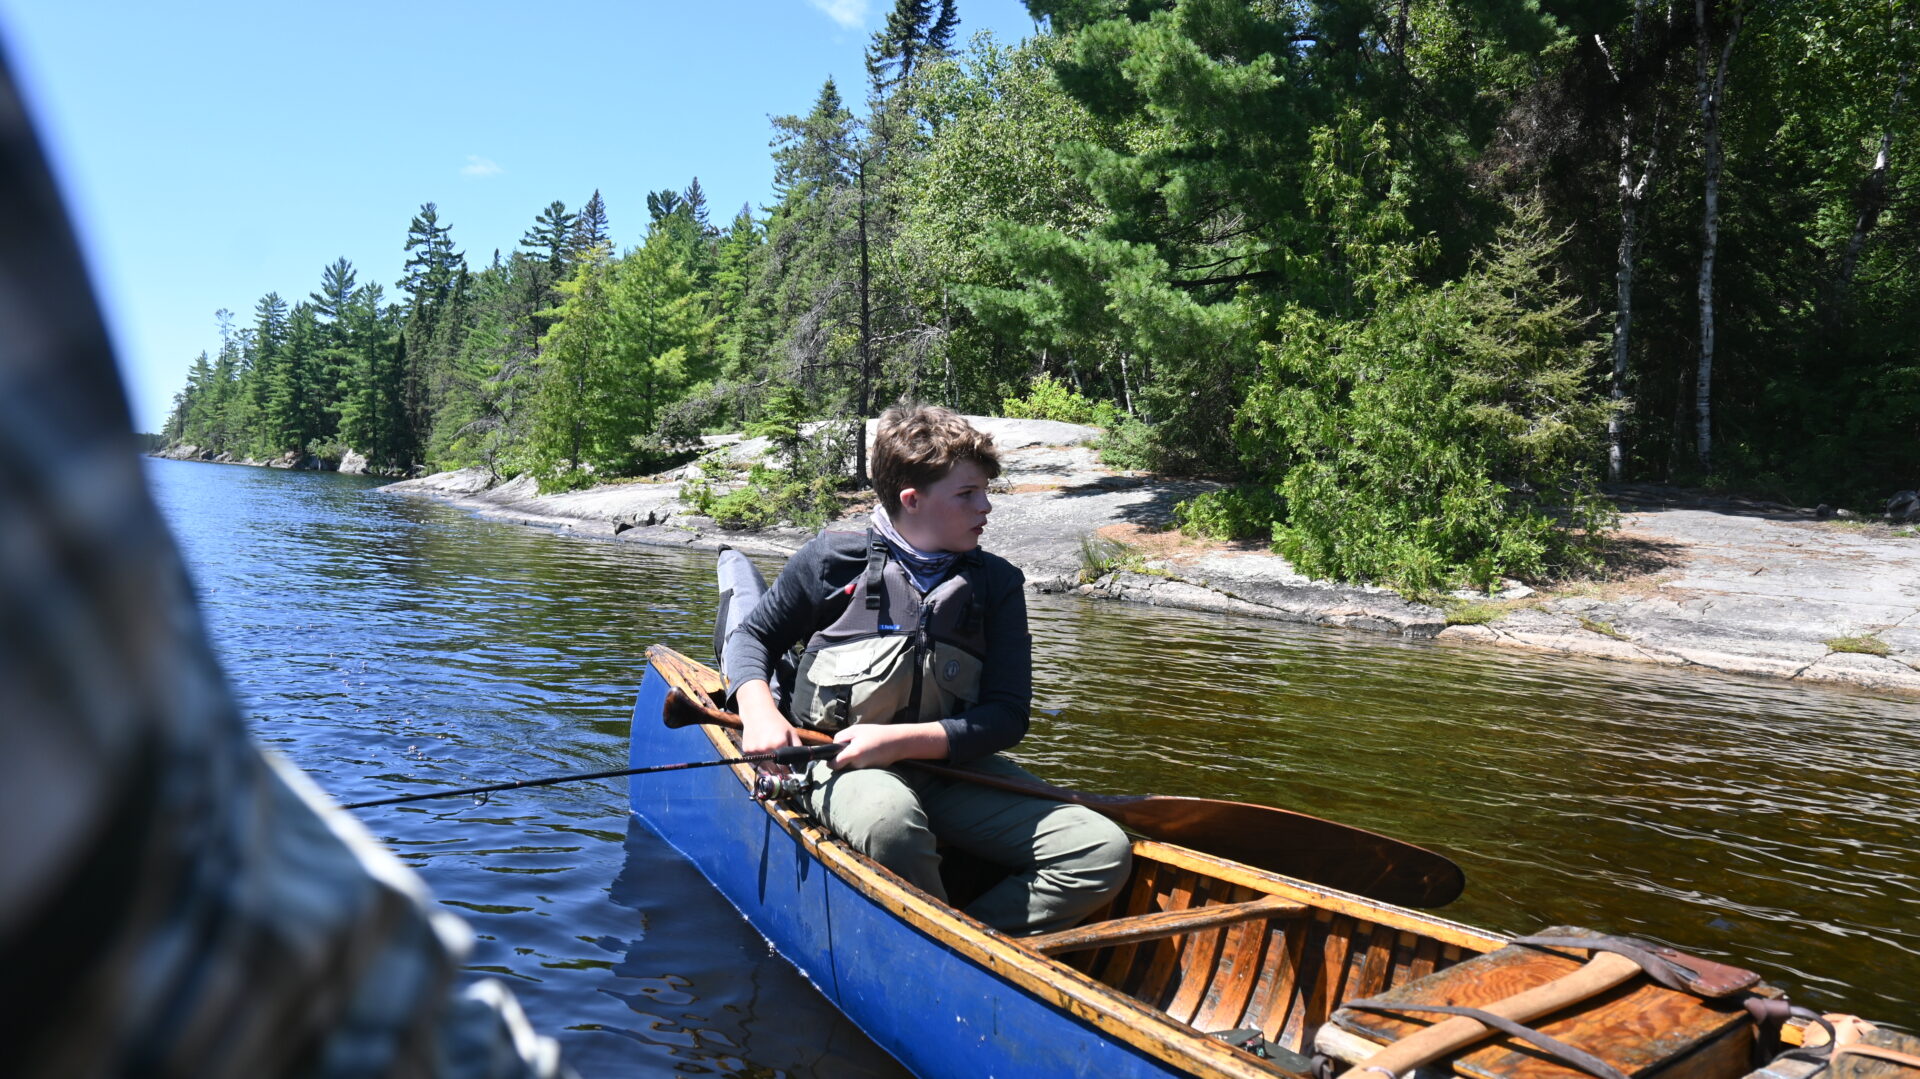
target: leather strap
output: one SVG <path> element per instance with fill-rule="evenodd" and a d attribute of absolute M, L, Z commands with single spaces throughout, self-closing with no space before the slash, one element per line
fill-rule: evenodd
<path fill-rule="evenodd" d="M 1534 1045 L 1555 1059 L 1602 1079 L 1630 1079 L 1625 1073 L 1590 1053 L 1507 1018 L 1473 1007 L 1449 1005 L 1412 1004 L 1364 999 L 1342 1002 L 1341 1008 L 1385 1012 L 1428 1012 L 1463 1016 Z"/>
<path fill-rule="evenodd" d="M 1859 1043 L 1842 1045 L 1834 1050 L 1830 1059 L 1846 1054 L 1868 1057 L 1900 1064 L 1913 1068 L 1920 1069 L 1920 1056 L 1896 1050 Z"/>

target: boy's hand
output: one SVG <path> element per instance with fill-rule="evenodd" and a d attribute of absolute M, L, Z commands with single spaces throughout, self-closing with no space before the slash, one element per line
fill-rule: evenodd
<path fill-rule="evenodd" d="M 829 761 L 829 766 L 836 771 L 854 768 L 884 767 L 902 760 L 946 758 L 949 748 L 949 739 L 944 727 L 937 723 L 876 724 L 854 724 L 836 734 L 834 741 L 847 747 Z"/>
<path fill-rule="evenodd" d="M 745 754 L 765 753 L 787 746 L 797 746 L 801 744 L 797 731 L 778 709 L 765 681 L 753 681 L 741 686 L 735 696 L 742 722 L 741 748 Z M 771 766 L 765 770 L 785 771 L 784 766 Z"/>

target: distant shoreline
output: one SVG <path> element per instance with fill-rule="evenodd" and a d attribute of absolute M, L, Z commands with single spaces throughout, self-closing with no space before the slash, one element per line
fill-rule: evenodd
<path fill-rule="evenodd" d="M 1098 429 L 1060 423 L 979 417 L 972 420 L 995 436 L 1007 466 L 995 492 L 986 545 L 1021 568 L 1035 591 L 1208 611 L 1557 655 L 1648 663 L 1920 695 L 1920 536 L 1881 525 L 1816 521 L 1812 511 L 1651 487 L 1625 489 L 1618 497 L 1623 516 L 1615 546 L 1623 562 L 1612 579 L 1531 589 L 1517 584 L 1491 597 L 1454 596 L 1438 605 L 1411 601 L 1388 589 L 1312 580 L 1260 545 L 1195 541 L 1165 530 L 1174 504 L 1215 484 L 1112 471 L 1100 465 L 1089 443 Z M 596 540 L 699 549 L 729 546 L 764 556 L 788 555 L 812 535 L 802 528 L 730 533 L 680 500 L 680 479 L 605 484 L 582 491 L 540 495 L 528 476 L 501 483 L 479 469 L 389 483 L 384 491 L 442 501 L 482 516 Z M 743 467 L 763 448 L 745 440 L 720 440 L 714 452 Z M 1091 538 L 1114 552 L 1108 564 L 1089 567 L 1083 546 Z"/>
<path fill-rule="evenodd" d="M 1457 594 L 1437 605 L 1412 601 L 1389 589 L 1312 580 L 1260 545 L 1198 541 L 1167 530 L 1173 505 L 1215 484 L 1112 471 L 1100 464 L 1090 444 L 1099 429 L 1064 423 L 973 417 L 1001 446 L 1006 470 L 996 487 L 986 545 L 1021 568 L 1034 590 L 1557 655 L 1660 664 L 1920 696 L 1920 534 L 1871 523 L 1815 521 L 1813 511 L 1646 486 L 1617 494 L 1623 518 L 1614 546 L 1619 566 L 1612 578 L 1532 589 L 1516 584 L 1489 598 Z M 810 538 L 812 531 L 788 527 L 755 532 L 729 532 L 679 499 L 687 469 L 666 477 L 541 496 L 530 476 L 504 482 L 477 468 L 388 483 L 382 491 L 438 500 L 482 516 L 595 540 L 711 550 L 725 544 L 756 555 L 786 556 Z M 757 439 L 717 438 L 709 455 L 743 469 L 767 450 Z M 208 458 L 155 453 L 167 459 L 298 469 L 315 467 L 290 455 L 271 461 Z M 1088 543 L 1107 552 L 1100 565 L 1088 565 Z"/>

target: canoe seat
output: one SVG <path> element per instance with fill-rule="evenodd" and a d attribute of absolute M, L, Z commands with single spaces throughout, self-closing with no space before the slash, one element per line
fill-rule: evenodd
<path fill-rule="evenodd" d="M 1255 920 L 1306 914 L 1308 907 L 1273 895 L 1253 900 L 1178 910 L 1158 911 L 1106 920 L 1066 930 L 1022 939 L 1020 943 L 1029 949 L 1048 956 L 1100 947 L 1137 943 Z"/>

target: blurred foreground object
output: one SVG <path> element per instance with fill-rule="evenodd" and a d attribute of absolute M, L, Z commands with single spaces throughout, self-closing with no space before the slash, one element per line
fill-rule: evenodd
<path fill-rule="evenodd" d="M 146 490 L 111 352 L 73 237 L 2 54 L 0 58 L 0 1002 L 0 1037 L 9 1076 L 566 1076 L 555 1043 L 532 1032 L 511 993 L 490 980 L 459 990 L 470 930 L 430 899 L 422 883 L 293 767 L 261 752 L 247 732 L 208 643 L 181 561 Z"/>

